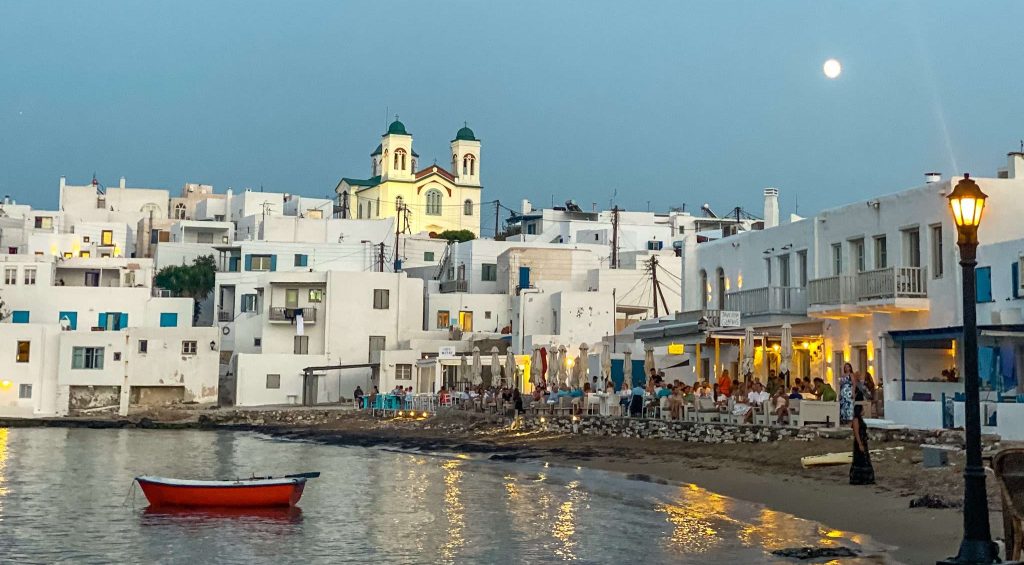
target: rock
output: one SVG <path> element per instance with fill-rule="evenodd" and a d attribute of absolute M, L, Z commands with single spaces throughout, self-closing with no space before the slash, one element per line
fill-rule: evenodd
<path fill-rule="evenodd" d="M 909 508 L 935 508 L 940 509 L 955 508 L 959 508 L 963 505 L 961 501 L 951 500 L 939 495 L 925 494 L 925 495 L 912 499 L 909 504 Z"/>
<path fill-rule="evenodd" d="M 858 553 L 846 547 L 802 547 L 798 548 L 788 548 L 772 551 L 772 555 L 803 560 L 842 557 L 857 557 Z"/>

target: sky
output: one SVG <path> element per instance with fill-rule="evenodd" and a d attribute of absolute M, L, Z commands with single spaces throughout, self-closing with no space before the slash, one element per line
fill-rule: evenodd
<path fill-rule="evenodd" d="M 421 165 L 448 162 L 448 144 L 466 121 L 482 141 L 480 166 L 485 201 L 498 200 L 514 209 L 524 197 L 541 207 L 574 199 L 585 209 L 617 204 L 628 209 L 664 211 L 684 204 L 693 212 L 706 202 L 721 213 L 739 205 L 760 216 L 762 188 L 778 187 L 783 213 L 808 213 L 922 184 L 925 171 L 992 177 L 1024 136 L 1024 49 L 1019 32 L 1024 2 L 665 1 L 399 0 L 387 1 L 112 1 L 68 2 L 0 0 L 0 192 L 37 208 L 56 208 L 59 176 L 84 185 L 96 174 L 102 184 L 168 188 L 176 194 L 186 181 L 213 184 L 217 192 L 248 187 L 320 197 L 331 195 L 340 177 L 370 177 L 370 154 L 395 113 L 413 135 Z M 835 57 L 843 63 L 843 75 L 831 81 L 821 73 L 824 60 Z"/>

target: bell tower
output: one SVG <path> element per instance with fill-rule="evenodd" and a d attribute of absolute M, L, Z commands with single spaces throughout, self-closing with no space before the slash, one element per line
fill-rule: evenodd
<path fill-rule="evenodd" d="M 456 179 L 456 183 L 461 185 L 480 186 L 480 153 L 481 145 L 480 140 L 476 138 L 474 132 L 466 125 L 457 131 L 455 139 L 451 141 L 452 163 L 452 172 Z"/>
<path fill-rule="evenodd" d="M 374 155 L 375 162 L 380 164 L 377 168 L 382 181 L 393 180 L 410 180 L 414 179 L 413 162 L 414 154 L 412 150 L 412 137 L 396 114 L 395 119 L 389 126 L 387 131 L 382 137 L 380 155 Z"/>

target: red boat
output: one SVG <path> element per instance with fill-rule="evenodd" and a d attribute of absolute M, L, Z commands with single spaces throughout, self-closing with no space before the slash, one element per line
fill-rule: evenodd
<path fill-rule="evenodd" d="M 320 473 L 304 473 L 279 477 L 255 477 L 248 479 L 242 479 L 221 481 L 213 480 L 190 480 L 145 476 L 135 478 L 152 507 L 199 507 L 222 508 L 290 507 L 295 505 L 301 497 L 306 481 L 310 478 L 317 478 Z"/>

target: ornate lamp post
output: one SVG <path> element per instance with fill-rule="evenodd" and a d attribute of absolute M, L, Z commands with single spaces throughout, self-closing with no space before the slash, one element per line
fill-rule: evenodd
<path fill-rule="evenodd" d="M 992 541 L 990 532 L 985 472 L 982 459 L 976 311 L 976 251 L 978 244 L 977 233 L 987 197 L 966 173 L 948 196 L 949 202 L 957 229 L 962 273 L 963 344 L 965 403 L 966 463 L 963 476 L 965 480 L 964 519 L 964 535 L 957 556 L 939 564 L 957 564 L 972 563 L 987 564 L 999 562 L 997 547 Z"/>

